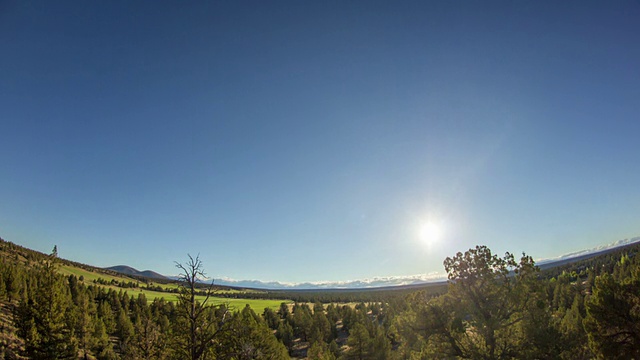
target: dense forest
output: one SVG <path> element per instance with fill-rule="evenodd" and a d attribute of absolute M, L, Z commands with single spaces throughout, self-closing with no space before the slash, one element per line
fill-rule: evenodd
<path fill-rule="evenodd" d="M 292 306 L 284 303 L 277 309 L 230 308 L 227 304 L 210 301 L 211 290 L 196 282 L 203 271 L 200 259 L 191 257 L 178 265 L 182 274 L 176 302 L 128 295 L 126 289 L 116 290 L 58 273 L 57 249 L 47 256 L 0 240 L 0 358 L 9 359 L 285 359 L 289 358 L 332 359 L 585 359 L 593 358 L 624 359 L 640 357 L 640 261 L 636 255 L 640 246 L 635 244 L 558 268 L 540 271 L 530 256 L 497 255 L 481 245 L 443 260 L 449 281 L 446 287 L 390 291 L 352 292 L 361 302 L 339 304 L 336 299 L 350 298 L 351 293 L 329 292 L 306 292 Z M 278 292 L 264 292 L 251 295 L 274 297 Z"/>

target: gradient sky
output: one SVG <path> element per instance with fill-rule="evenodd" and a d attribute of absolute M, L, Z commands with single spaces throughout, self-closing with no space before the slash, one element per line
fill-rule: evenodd
<path fill-rule="evenodd" d="M 640 4 L 636 1 L 515 1 L 493 2 L 441 1 L 346 1 L 210 2 L 202 3 L 123 1 L 79 2 L 47 1 L 5 1 L 0 4 L 0 237 L 48 253 L 56 243 L 62 257 L 98 266 L 123 264 L 175 275 L 174 262 L 199 253 L 209 276 L 294 282 L 361 279 L 371 277 L 443 272 L 442 259 L 481 243 L 498 253 L 525 251 L 538 260 L 640 234 Z M 441 240 L 427 245 L 419 238 L 420 225 L 431 220 L 443 228 Z"/>

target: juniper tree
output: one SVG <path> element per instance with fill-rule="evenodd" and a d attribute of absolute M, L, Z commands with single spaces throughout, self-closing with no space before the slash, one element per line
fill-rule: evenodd
<path fill-rule="evenodd" d="M 443 262 L 449 278 L 449 289 L 446 295 L 430 301 L 422 307 L 416 310 L 415 321 L 411 329 L 429 344 L 423 351 L 427 357 L 437 355 L 442 356 L 481 359 L 530 358 L 545 358 L 555 341 L 546 341 L 553 335 L 548 308 L 537 280 L 537 270 L 531 257 L 523 255 L 518 263 L 512 254 L 508 253 L 502 258 L 494 254 L 485 246 L 478 246 L 464 253 L 460 252 Z"/>

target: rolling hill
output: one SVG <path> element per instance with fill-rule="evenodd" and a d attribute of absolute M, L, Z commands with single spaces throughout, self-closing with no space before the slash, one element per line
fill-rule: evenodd
<path fill-rule="evenodd" d="M 154 279 L 168 280 L 170 279 L 156 272 L 149 270 L 140 271 L 132 267 L 124 265 L 119 265 L 115 266 L 109 267 L 103 269 L 113 271 L 127 275 L 143 277 Z"/>

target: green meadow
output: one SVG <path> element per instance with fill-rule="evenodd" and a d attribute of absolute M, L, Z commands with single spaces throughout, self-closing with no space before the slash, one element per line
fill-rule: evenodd
<path fill-rule="evenodd" d="M 97 285 L 107 288 L 113 289 L 117 291 L 121 290 L 131 295 L 144 294 L 147 299 L 151 300 L 163 298 L 164 300 L 173 302 L 177 301 L 177 294 L 175 293 L 150 290 L 144 288 L 145 284 L 136 279 L 122 275 L 115 276 L 110 274 L 88 270 L 68 265 L 61 265 L 58 270 L 61 274 L 68 275 L 72 274 L 79 278 L 82 276 L 84 284 L 89 285 L 100 279 L 105 280 L 108 282 L 114 281 L 121 282 L 140 282 L 140 288 L 123 288 L 113 285 Z M 233 298 L 229 298 L 214 296 L 217 294 L 241 294 L 245 292 L 259 292 L 256 290 L 250 290 L 244 291 L 233 289 L 225 289 L 217 291 L 209 298 L 208 302 L 215 304 L 225 304 L 233 310 L 240 310 L 248 304 L 256 313 L 261 313 L 264 308 L 269 308 L 277 310 L 282 302 L 289 303 L 293 302 L 289 300 L 251 299 Z M 160 286 L 165 289 L 170 290 L 175 289 L 179 286 L 177 283 L 161 284 L 153 283 L 153 286 Z M 198 301 L 203 301 L 205 296 L 198 296 Z"/>

